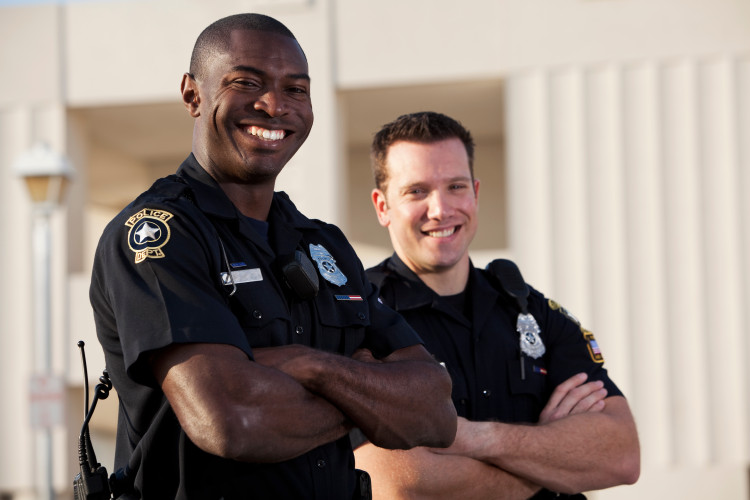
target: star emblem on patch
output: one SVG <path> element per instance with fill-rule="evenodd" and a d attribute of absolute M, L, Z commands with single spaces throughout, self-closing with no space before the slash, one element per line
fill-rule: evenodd
<path fill-rule="evenodd" d="M 135 255 L 135 263 L 137 264 L 151 258 L 161 258 L 165 257 L 162 247 L 169 241 L 171 235 L 168 221 L 174 217 L 172 213 L 158 209 L 144 208 L 137 213 L 131 216 L 124 224 L 131 228 L 128 232 L 128 245 L 130 249 Z"/>

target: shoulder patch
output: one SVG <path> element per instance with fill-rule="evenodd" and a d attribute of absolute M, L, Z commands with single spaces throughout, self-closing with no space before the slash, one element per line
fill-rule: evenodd
<path fill-rule="evenodd" d="M 549 308 L 555 311 L 558 311 L 576 324 L 580 326 L 580 321 L 572 314 L 568 310 L 552 299 L 548 299 L 548 304 Z"/>
<path fill-rule="evenodd" d="M 581 328 L 581 331 L 587 343 L 587 347 L 590 355 L 593 361 L 597 363 L 604 363 L 604 359 L 600 349 L 596 340 L 593 333 L 585 329 Z"/>
<path fill-rule="evenodd" d="M 130 228 L 128 235 L 128 246 L 135 254 L 135 263 L 137 264 L 149 258 L 162 258 L 166 256 L 161 249 L 170 240 L 170 229 L 167 221 L 173 218 L 173 214 L 159 209 L 144 208 L 139 212 L 130 217 L 124 224 Z"/>
<path fill-rule="evenodd" d="M 604 358 L 593 333 L 582 326 L 579 320 L 566 309 L 558 303 L 551 299 L 548 299 L 548 305 L 551 310 L 557 311 L 576 324 L 579 328 L 584 338 L 591 359 L 596 363 L 604 363 Z"/>

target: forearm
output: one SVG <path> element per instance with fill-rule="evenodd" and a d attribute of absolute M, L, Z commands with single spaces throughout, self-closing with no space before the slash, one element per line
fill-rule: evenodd
<path fill-rule="evenodd" d="M 428 355 L 421 346 L 413 346 L 396 352 L 382 362 L 357 360 L 334 354 L 295 346 L 286 349 L 260 353 L 261 362 L 269 362 L 297 380 L 307 389 L 332 403 L 353 421 L 372 442 L 385 448 L 409 448 L 422 445 L 433 446 L 449 446 L 455 434 L 456 416 L 450 397 L 451 383 L 447 372 Z M 282 356 L 285 350 L 289 352 L 289 358 L 283 362 L 269 360 L 266 355 Z"/>
<path fill-rule="evenodd" d="M 419 360 L 395 360 L 384 363 L 364 363 L 337 356 L 334 363 L 316 378 L 311 390 L 321 394 L 348 415 L 372 442 L 386 448 L 410 448 L 414 446 L 449 446 L 455 434 L 455 411 L 450 398 L 451 383 L 446 371 L 431 359 Z"/>
<path fill-rule="evenodd" d="M 606 399 L 607 407 L 602 412 L 577 414 L 543 425 L 518 425 L 488 422 L 477 423 L 476 448 L 471 455 L 482 460 L 555 491 L 569 493 L 600 489 L 622 484 L 633 484 L 639 475 L 639 446 L 635 426 L 624 398 L 615 397 Z"/>
<path fill-rule="evenodd" d="M 373 478 L 373 500 L 394 500 L 401 499 L 420 500 L 452 500 L 456 498 L 484 500 L 501 499 L 507 500 L 526 499 L 532 496 L 540 487 L 500 469 L 477 460 L 463 456 L 436 454 L 428 448 L 419 447 L 407 451 L 395 450 L 385 450 L 368 443 L 359 448 L 355 452 L 357 467 L 367 470 Z"/>
<path fill-rule="evenodd" d="M 349 420 L 334 406 L 322 398 L 315 396 L 286 374 L 251 361 L 239 350 L 230 346 L 209 345 L 187 345 L 161 353 L 153 363 L 155 373 L 182 427 L 193 442 L 204 451 L 226 458 L 251 462 L 269 463 L 291 459 L 319 446 L 344 436 L 351 428 Z"/>

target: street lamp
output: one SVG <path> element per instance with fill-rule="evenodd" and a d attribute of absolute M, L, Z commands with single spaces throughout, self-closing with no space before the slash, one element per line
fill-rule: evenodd
<path fill-rule="evenodd" d="M 34 263 L 33 268 L 34 300 L 34 369 L 30 389 L 32 427 L 40 431 L 37 437 L 38 489 L 39 498 L 54 499 L 52 452 L 52 428 L 63 421 L 63 410 L 64 385 L 61 378 L 52 376 L 51 299 L 51 216 L 62 201 L 66 187 L 73 173 L 72 167 L 64 157 L 54 152 L 45 143 L 39 143 L 20 156 L 14 165 L 14 170 L 25 181 L 32 201 L 33 213 L 33 247 Z"/>

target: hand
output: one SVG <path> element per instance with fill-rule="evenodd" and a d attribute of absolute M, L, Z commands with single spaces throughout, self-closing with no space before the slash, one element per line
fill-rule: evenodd
<path fill-rule="evenodd" d="M 607 394 L 602 381 L 585 382 L 589 376 L 585 373 L 580 373 L 571 377 L 556 387 L 540 415 L 538 424 L 546 424 L 574 414 L 589 412 L 599 412 L 603 410 L 606 404 L 604 400 Z"/>

